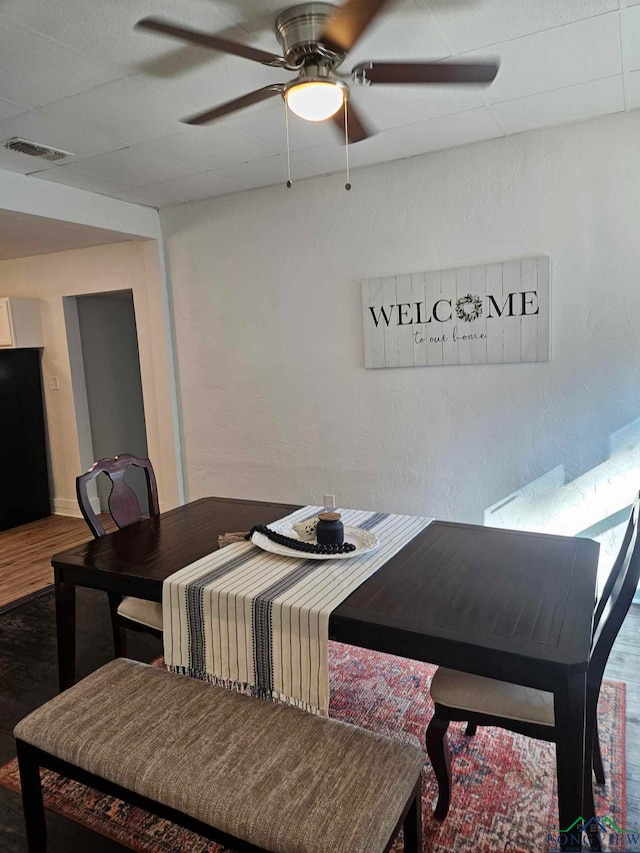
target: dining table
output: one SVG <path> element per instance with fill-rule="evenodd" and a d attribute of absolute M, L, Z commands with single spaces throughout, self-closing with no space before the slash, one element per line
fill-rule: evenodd
<path fill-rule="evenodd" d="M 558 798 L 558 827 L 540 827 L 540 839 L 532 838 L 532 849 L 547 849 L 547 836 L 571 825 L 582 815 L 585 780 L 590 779 L 591 745 L 585 743 L 586 678 L 590 655 L 599 545 L 590 539 L 434 520 L 342 602 L 329 617 L 329 636 L 331 640 L 551 692 L 554 696 Z M 164 579 L 217 549 L 220 535 L 271 523 L 301 507 L 297 505 L 206 496 L 54 555 L 52 563 L 54 569 L 59 683 L 61 691 L 75 683 L 76 586 L 161 602 Z M 581 849 L 566 838 L 563 849 Z"/>

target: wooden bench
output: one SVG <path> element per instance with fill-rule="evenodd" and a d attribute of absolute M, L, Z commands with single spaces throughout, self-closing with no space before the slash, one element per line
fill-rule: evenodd
<path fill-rule="evenodd" d="M 15 727 L 29 853 L 46 851 L 46 829 L 39 770 L 42 766 L 140 807 L 238 851 L 270 851 L 274 853 L 382 853 L 389 850 L 398 831 L 403 827 L 405 853 L 418 853 L 422 850 L 420 775 L 425 757 L 419 749 L 355 727 L 236 693 L 126 659 L 116 659 L 32 713 Z"/>

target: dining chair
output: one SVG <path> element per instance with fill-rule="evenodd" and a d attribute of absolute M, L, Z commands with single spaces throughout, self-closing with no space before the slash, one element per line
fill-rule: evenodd
<path fill-rule="evenodd" d="M 435 712 L 427 728 L 426 747 L 438 783 L 439 793 L 434 817 L 443 821 L 448 813 L 451 795 L 451 760 L 446 731 L 451 721 L 467 722 L 466 735 L 474 736 L 477 726 L 500 727 L 529 737 L 556 743 L 557 739 L 554 724 L 554 697 L 552 693 L 440 667 L 434 676 L 430 690 L 435 706 Z M 595 608 L 590 660 L 587 675 L 586 718 L 586 742 L 593 744 L 593 768 L 598 782 L 604 782 L 604 773 L 597 733 L 597 705 L 604 671 L 612 646 L 631 605 L 640 577 L 640 546 L 638 534 L 640 503 L 640 494 L 635 500 L 619 553 Z M 591 776 L 591 756 L 587 756 L 584 785 L 585 795 L 584 816 L 588 819 L 594 815 L 593 790 Z"/>
<path fill-rule="evenodd" d="M 122 454 L 113 458 L 105 458 L 94 463 L 88 471 L 76 478 L 76 493 L 81 512 L 95 538 L 103 537 L 106 533 L 98 515 L 94 511 L 88 495 L 88 485 L 101 474 L 105 474 L 112 483 L 108 504 L 110 515 L 119 529 L 141 520 L 143 515 L 137 495 L 125 479 L 125 475 L 130 466 L 135 466 L 144 470 L 145 475 L 150 516 L 159 516 L 159 505 L 156 480 L 152 465 L 149 459 L 140 458 L 130 454 Z M 125 657 L 127 653 L 127 643 L 126 628 L 162 637 L 162 605 L 159 603 L 113 593 L 109 593 L 109 603 L 113 632 L 115 657 Z"/>

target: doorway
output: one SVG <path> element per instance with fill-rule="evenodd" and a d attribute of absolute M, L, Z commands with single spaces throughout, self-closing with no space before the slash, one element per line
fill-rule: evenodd
<path fill-rule="evenodd" d="M 86 470 L 95 460 L 127 453 L 144 458 L 148 456 L 146 428 L 133 293 L 130 289 L 105 293 L 91 294 L 65 298 L 65 309 L 82 469 Z M 138 497 L 143 513 L 148 512 L 145 475 L 141 469 L 130 468 L 125 478 Z M 110 484 L 106 477 L 98 477 L 97 494 L 93 499 L 99 504 L 100 511 L 108 511 Z"/>

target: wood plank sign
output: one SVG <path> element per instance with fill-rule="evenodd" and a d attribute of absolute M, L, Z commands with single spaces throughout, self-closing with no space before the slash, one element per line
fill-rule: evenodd
<path fill-rule="evenodd" d="M 543 256 L 470 267 L 367 280 L 362 282 L 365 366 L 369 368 L 526 362 L 541 362 L 550 360 L 550 258 Z"/>

